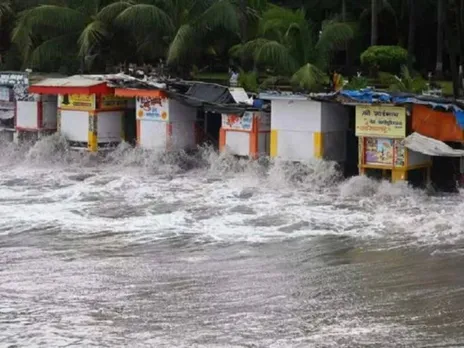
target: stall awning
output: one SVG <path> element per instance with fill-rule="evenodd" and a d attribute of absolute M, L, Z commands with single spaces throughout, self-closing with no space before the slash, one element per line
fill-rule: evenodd
<path fill-rule="evenodd" d="M 116 96 L 125 97 L 161 97 L 165 95 L 165 92 L 161 90 L 157 89 L 146 89 L 124 88 L 115 88 L 115 92 L 114 92 Z"/>
<path fill-rule="evenodd" d="M 109 94 L 113 94 L 115 89 L 108 87 L 107 82 L 78 76 L 73 76 L 66 78 L 49 78 L 44 80 L 29 87 L 29 92 L 33 93 L 44 94 Z"/>
<path fill-rule="evenodd" d="M 424 136 L 418 133 L 413 133 L 404 139 L 404 143 L 405 147 L 413 151 L 427 155 L 431 156 L 444 157 L 464 157 L 464 150 L 454 149 L 449 146 L 443 142 L 435 139 Z"/>

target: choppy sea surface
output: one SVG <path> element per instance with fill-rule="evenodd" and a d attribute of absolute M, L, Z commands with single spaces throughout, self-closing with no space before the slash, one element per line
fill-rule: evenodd
<path fill-rule="evenodd" d="M 63 141 L 52 136 L 31 147 L 2 144 L 0 156 L 0 347 L 402 347 L 464 347 L 464 194 L 440 195 L 359 177 L 341 181 L 333 164 L 317 161 L 296 167 L 277 162 L 251 162 L 217 154 L 206 147 L 196 154 L 149 154 L 122 146 L 105 159 L 68 151 Z"/>

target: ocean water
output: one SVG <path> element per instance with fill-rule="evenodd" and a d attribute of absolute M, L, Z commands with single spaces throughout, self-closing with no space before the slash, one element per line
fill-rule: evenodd
<path fill-rule="evenodd" d="M 296 166 L 278 162 L 241 160 L 204 148 L 197 154 L 151 154 L 123 145 L 105 159 L 69 152 L 63 139 L 53 136 L 32 146 L 1 144 L 0 171 L 0 347 L 447 347 L 464 347 L 464 241 L 463 194 L 434 195 L 399 184 L 375 181 L 362 177 L 343 180 L 332 163 L 317 161 Z"/>

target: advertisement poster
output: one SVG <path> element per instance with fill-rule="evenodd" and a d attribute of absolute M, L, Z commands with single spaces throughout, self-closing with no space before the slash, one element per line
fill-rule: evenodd
<path fill-rule="evenodd" d="M 162 121 L 166 122 L 169 120 L 168 107 L 168 99 L 159 97 L 137 97 L 136 103 L 137 105 L 137 119 L 142 120 L 158 121 Z"/>
<path fill-rule="evenodd" d="M 252 130 L 254 114 L 253 112 L 245 112 L 243 116 L 236 115 L 232 114 L 222 114 L 222 129 L 230 129 L 250 131 Z"/>
<path fill-rule="evenodd" d="M 361 137 L 403 138 L 406 136 L 406 109 L 403 107 L 376 105 L 356 105 L 356 136 Z"/>
<path fill-rule="evenodd" d="M 111 95 L 104 95 L 106 96 L 102 96 L 101 103 L 101 109 L 110 109 L 125 108 L 127 104 L 128 100 L 125 98 L 115 96 Z"/>
<path fill-rule="evenodd" d="M 64 109 L 79 110 L 96 110 L 96 99 L 94 94 L 90 95 L 80 94 L 65 94 L 59 96 L 59 103 L 60 107 Z"/>
<path fill-rule="evenodd" d="M 394 147 L 394 141 L 391 139 L 383 138 L 367 138 L 365 145 L 365 158 L 366 164 L 388 165 L 391 166 L 393 165 L 393 161 L 395 148 Z"/>

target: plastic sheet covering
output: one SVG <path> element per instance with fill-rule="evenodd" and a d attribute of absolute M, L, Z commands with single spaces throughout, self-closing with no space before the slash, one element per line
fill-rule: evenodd
<path fill-rule="evenodd" d="M 404 139 L 404 143 L 405 147 L 413 151 L 421 153 L 427 155 L 431 156 L 444 157 L 464 157 L 464 150 L 454 149 L 449 146 L 443 142 L 438 140 L 427 137 L 415 132 L 410 135 Z"/>

